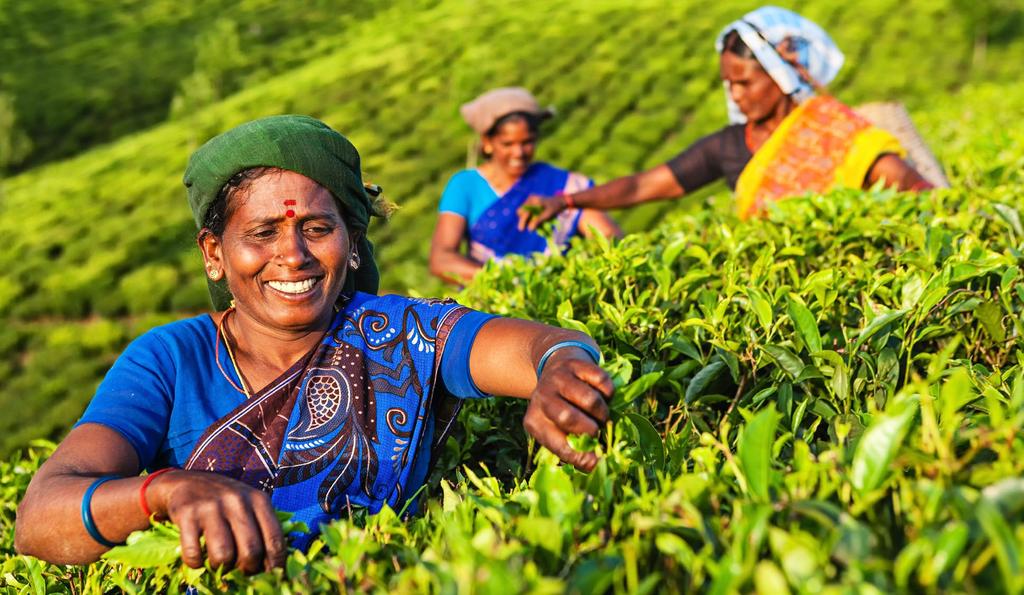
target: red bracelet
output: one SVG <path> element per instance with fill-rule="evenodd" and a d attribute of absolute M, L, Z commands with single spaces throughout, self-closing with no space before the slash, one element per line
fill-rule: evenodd
<path fill-rule="evenodd" d="M 554 196 L 562 197 L 565 207 L 563 208 L 577 208 L 570 194 L 567 194 L 564 190 L 560 190 L 556 192 L 555 191 Z"/>
<path fill-rule="evenodd" d="M 146 490 L 150 483 L 158 476 L 169 471 L 177 470 L 175 467 L 168 467 L 156 471 L 147 475 L 147 476 L 141 485 L 139 492 L 139 499 L 141 507 L 147 517 L 151 517 L 153 513 L 151 511 L 148 506 L 145 495 Z"/>

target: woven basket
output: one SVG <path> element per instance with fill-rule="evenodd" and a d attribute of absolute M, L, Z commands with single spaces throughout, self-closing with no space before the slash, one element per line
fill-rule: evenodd
<path fill-rule="evenodd" d="M 951 187 L 941 165 L 929 148 L 914 125 L 909 114 L 902 103 L 894 102 L 873 102 L 854 107 L 855 111 L 874 125 L 893 134 L 908 152 L 907 161 L 929 182 L 936 187 L 943 188 Z"/>

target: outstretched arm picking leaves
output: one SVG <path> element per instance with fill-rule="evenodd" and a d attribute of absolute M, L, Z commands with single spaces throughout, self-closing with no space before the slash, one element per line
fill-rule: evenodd
<path fill-rule="evenodd" d="M 529 197 L 517 212 L 519 219 L 519 228 L 533 230 L 562 211 L 571 206 L 587 209 L 604 210 L 629 207 L 646 202 L 680 197 L 684 194 L 684 190 L 668 166 L 663 164 L 643 172 L 622 177 L 600 185 L 569 195 L 561 195 L 546 197 L 536 195 Z"/>
<path fill-rule="evenodd" d="M 580 470 L 589 471 L 597 464 L 597 456 L 593 453 L 584 453 L 574 450 L 566 440 L 569 434 L 584 434 L 596 436 L 609 419 L 608 401 L 614 389 L 610 376 L 596 364 L 592 355 L 598 353 L 596 345 L 590 337 L 577 331 L 558 329 L 530 321 L 502 318 L 496 318 L 482 327 L 473 345 L 470 357 L 470 368 L 473 380 L 483 392 L 530 399 L 523 426 L 540 444 Z M 538 377 L 537 368 L 546 354 L 548 355 Z"/>

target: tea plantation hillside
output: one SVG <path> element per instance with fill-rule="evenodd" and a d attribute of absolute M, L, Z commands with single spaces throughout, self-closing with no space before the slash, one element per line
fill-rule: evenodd
<path fill-rule="evenodd" d="M 14 109 L 16 129 L 31 143 L 6 159 L 0 150 L 0 172 L 7 165 L 22 169 L 79 152 L 165 120 L 172 110 L 179 114 L 212 103 L 241 89 L 336 49 L 344 43 L 344 32 L 355 23 L 389 7 L 395 12 L 410 9 L 412 2 L 350 2 L 341 12 L 336 3 L 317 0 L 290 1 L 287 11 L 271 0 L 221 1 L 62 0 L 58 2 L 22 2 L 3 0 L 0 6 L 0 94 L 9 104 L 0 109 Z M 1 125 L 0 135 L 12 133 Z"/>
<path fill-rule="evenodd" d="M 919 120 L 941 145 L 956 188 L 919 195 L 850 190 L 782 201 L 764 219 L 745 222 L 711 209 L 672 212 L 654 231 L 629 236 L 615 246 L 600 240 L 580 243 L 567 255 L 489 268 L 459 296 L 470 306 L 587 330 L 596 338 L 618 387 L 612 406 L 614 425 L 600 439 L 575 442 L 604 456 L 594 473 L 580 474 L 533 447 L 518 429 L 523 404 L 484 400 L 468 404 L 424 497 L 423 514 L 404 521 L 390 509 L 370 518 L 358 513 L 330 524 L 308 553 L 292 552 L 284 569 L 251 577 L 186 569 L 179 561 L 177 529 L 160 524 L 88 568 L 61 568 L 12 553 L 13 509 L 49 444 L 0 462 L 0 585 L 13 592 L 177 592 L 188 582 L 200 592 L 579 593 L 880 593 L 925 592 L 1018 593 L 1024 591 L 1024 282 L 1024 130 L 1005 125 L 1004 113 L 1024 113 L 1024 84 L 975 86 L 919 114 Z M 69 329 L 52 348 L 76 344 Z"/>
<path fill-rule="evenodd" d="M 441 290 L 426 273 L 425 260 L 437 199 L 448 176 L 462 166 L 470 136 L 457 115 L 457 105 L 491 86 L 523 83 L 560 110 L 540 150 L 541 157 L 585 172 L 601 180 L 658 163 L 725 121 L 712 41 L 719 28 L 755 3 L 613 2 L 514 3 L 449 1 L 337 12 L 340 25 L 332 26 L 330 4 L 320 2 L 278 13 L 253 0 L 227 11 L 214 4 L 120 3 L 117 11 L 88 3 L 69 3 L 59 17 L 49 17 L 56 8 L 17 3 L 0 18 L 13 33 L 2 41 L 19 59 L 4 65 L 5 89 L 28 84 L 35 68 L 49 79 L 69 81 L 66 105 L 48 107 L 66 95 L 37 89 L 17 92 L 46 116 L 25 121 L 45 151 L 67 152 L 156 121 L 169 95 L 187 91 L 192 102 L 174 119 L 124 136 L 69 159 L 32 169 L 3 181 L 0 209 L 0 373 L 0 452 L 39 436 L 55 436 L 76 418 L 105 368 L 129 339 L 152 325 L 204 309 L 208 304 L 180 179 L 186 157 L 200 142 L 243 120 L 274 113 L 299 112 L 319 116 L 351 137 L 363 153 L 366 172 L 402 208 L 392 223 L 375 228 L 385 289 L 430 294 Z M 849 58 L 834 90 L 847 101 L 901 98 L 918 114 L 954 100 L 949 93 L 972 80 L 1008 78 L 1024 43 L 1013 35 L 1021 16 L 1012 9 L 981 14 L 956 1 L 920 2 L 874 0 L 849 6 L 828 2 L 801 2 L 798 8 L 831 30 Z M 668 212 L 700 205 L 693 197 L 684 203 L 666 203 L 621 214 L 627 230 L 647 229 Z M 78 129 L 63 119 L 70 110 L 86 132 L 64 149 L 55 138 Z M 222 92 L 242 89 L 223 100 L 202 92 L 219 72 L 227 82 Z M 238 60 L 203 62 L 236 46 L 219 39 L 237 40 Z M 947 155 L 934 125 L 921 129 Z M 140 54 L 154 61 L 150 83 L 135 85 L 149 70 Z M 124 99 L 115 106 L 75 90 Z M 722 193 L 708 203 L 728 211 L 728 197 Z"/>
<path fill-rule="evenodd" d="M 872 0 L 848 5 L 814 0 L 793 4 L 832 32 L 849 57 L 834 92 L 850 101 L 901 98 L 947 168 L 955 188 L 921 195 L 851 191 L 784 201 L 763 220 L 738 222 L 723 191 L 621 214 L 632 234 L 614 246 L 598 240 L 579 244 L 568 256 L 490 268 L 458 298 L 478 308 L 585 330 L 597 338 L 617 386 L 612 427 L 599 441 L 577 442 L 605 456 L 593 474 L 577 474 L 536 449 L 519 428 L 523 404 L 485 401 L 469 404 L 424 496 L 423 514 L 405 522 L 390 510 L 369 519 L 358 514 L 332 524 L 308 554 L 292 552 L 286 569 L 253 577 L 183 569 L 178 559 L 176 529 L 161 526 L 89 568 L 62 568 L 13 553 L 14 507 L 50 446 L 32 439 L 58 436 L 76 419 L 100 377 L 127 341 L 153 325 L 203 310 L 208 304 L 180 179 L 187 154 L 206 138 L 246 119 L 278 112 L 311 113 L 348 133 L 363 153 L 368 176 L 402 207 L 392 222 L 375 228 L 386 289 L 433 293 L 424 262 L 437 199 L 447 176 L 462 165 L 469 136 L 457 116 L 458 104 L 493 85 L 524 84 L 558 108 L 541 156 L 605 179 L 659 162 L 725 121 L 711 42 L 719 27 L 754 4 L 565 2 L 467 3 L 450 0 L 395 7 L 366 2 L 357 18 L 315 1 L 280 17 L 254 0 L 218 12 L 219 4 L 67 3 L 59 19 L 32 5 L 0 6 L 4 49 L 41 54 L 0 68 L 1 93 L 35 67 L 82 89 L 138 106 L 124 117 L 102 100 L 69 145 L 41 144 L 28 162 L 86 151 L 3 179 L 0 205 L 0 427 L 0 548 L 0 590 L 16 592 L 162 592 L 195 583 L 199 592 L 630 592 L 1024 592 L 1024 222 L 1024 84 L 1010 80 L 1024 45 L 1014 4 Z M 67 102 L 26 85 L 17 95 L 55 110 L 53 119 L 23 120 L 43 138 L 92 101 L 75 91 Z M 233 22 L 243 61 L 197 69 L 203 35 L 231 35 Z M 198 89 L 214 70 L 227 78 L 226 96 L 195 92 L 170 120 L 163 111 L 189 76 Z M 121 63 L 142 48 L 162 65 L 151 88 L 129 91 L 144 62 Z M 76 55 L 105 54 L 74 75 Z"/>

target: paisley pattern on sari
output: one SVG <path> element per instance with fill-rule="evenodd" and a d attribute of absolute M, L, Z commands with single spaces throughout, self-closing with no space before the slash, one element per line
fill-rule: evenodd
<path fill-rule="evenodd" d="M 446 339 L 457 321 L 470 310 L 450 301 L 356 294 L 335 318 L 331 329 L 312 352 L 208 429 L 200 439 L 184 468 L 218 472 L 271 493 L 275 508 L 295 513 L 294 519 L 313 527 L 336 517 L 344 507 L 361 506 L 376 514 L 385 503 L 398 510 L 405 502 L 405 494 L 415 492 L 423 482 L 432 463 L 417 446 L 426 439 L 435 446 L 443 442 L 460 403 L 437 380 Z M 299 536 L 294 545 L 304 548 L 310 536 Z"/>
<path fill-rule="evenodd" d="M 533 194 L 548 196 L 578 192 L 592 186 L 591 180 L 581 174 L 561 169 L 546 163 L 538 162 L 531 165 L 519 180 L 503 195 L 482 213 L 480 217 L 468 228 L 469 257 L 482 264 L 489 260 L 499 260 L 510 254 L 528 255 L 539 252 L 544 254 L 550 250 L 547 240 L 537 231 L 519 230 L 516 210 Z M 564 249 L 571 238 L 579 233 L 578 227 L 581 214 L 580 209 L 565 209 L 554 219 L 552 239 L 556 245 Z"/>

